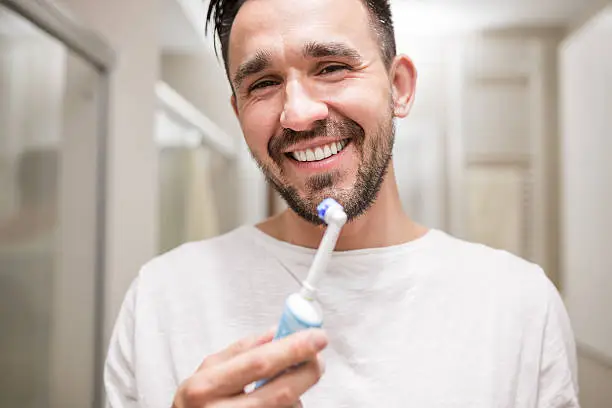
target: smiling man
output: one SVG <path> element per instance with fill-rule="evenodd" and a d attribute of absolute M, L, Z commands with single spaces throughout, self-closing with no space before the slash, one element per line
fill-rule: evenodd
<path fill-rule="evenodd" d="M 145 264 L 126 296 L 109 348 L 105 376 L 109 404 L 113 407 L 288 407 L 303 404 L 310 407 L 517 407 L 578 407 L 574 340 L 567 315 L 557 291 L 540 268 L 505 252 L 466 242 L 416 224 L 402 210 L 393 170 L 394 119 L 407 116 L 415 94 L 416 71 L 409 57 L 396 54 L 393 27 L 388 0 L 211 0 L 208 16 L 219 36 L 222 55 L 233 91 L 231 102 L 253 156 L 268 179 L 290 206 L 286 211 L 255 226 L 245 226 L 213 240 L 186 244 Z M 285 297 L 296 291 L 309 266 L 324 229 L 316 215 L 316 204 L 329 196 L 343 204 L 350 220 L 339 238 L 337 251 L 319 288 L 326 329 L 303 332 L 275 342 L 267 328 L 277 322 Z M 252 393 L 243 391 L 252 382 L 286 372 Z"/>

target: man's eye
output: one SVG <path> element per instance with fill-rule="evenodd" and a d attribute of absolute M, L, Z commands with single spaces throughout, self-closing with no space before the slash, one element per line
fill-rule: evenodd
<path fill-rule="evenodd" d="M 326 66 L 320 71 L 320 75 L 324 75 L 334 73 L 339 71 L 348 70 L 349 70 L 349 66 L 336 64 L 334 65 L 330 65 Z"/>
<path fill-rule="evenodd" d="M 273 86 L 277 84 L 276 81 L 268 80 L 263 80 L 252 85 L 249 89 L 250 92 L 258 89 L 262 89 L 268 87 Z"/>

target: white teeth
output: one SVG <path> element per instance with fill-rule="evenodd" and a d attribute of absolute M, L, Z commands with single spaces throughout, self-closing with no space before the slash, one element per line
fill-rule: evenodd
<path fill-rule="evenodd" d="M 319 161 L 330 157 L 334 155 L 339 153 L 347 145 L 348 141 L 340 141 L 336 142 L 333 142 L 327 145 L 315 148 L 316 149 L 308 149 L 301 151 L 296 151 L 291 153 L 291 156 L 296 160 L 302 162 Z"/>

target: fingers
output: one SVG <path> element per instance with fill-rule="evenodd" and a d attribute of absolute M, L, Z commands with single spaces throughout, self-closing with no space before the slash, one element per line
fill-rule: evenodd
<path fill-rule="evenodd" d="M 220 352 L 207 358 L 196 373 L 182 384 L 176 394 L 174 403 L 177 408 L 198 407 L 232 407 L 284 407 L 299 406 L 299 396 L 319 380 L 323 367 L 322 363 L 317 359 L 318 353 L 326 347 L 328 341 L 324 332 L 319 329 L 312 329 L 291 335 L 277 341 L 272 341 L 273 331 L 262 336 L 254 337 L 242 340 Z M 246 385 L 265 378 L 273 378 L 282 371 L 286 373 L 252 393 L 244 395 L 243 391 Z"/>
<path fill-rule="evenodd" d="M 262 335 L 253 336 L 242 339 L 240 341 L 236 342 L 225 349 L 215 354 L 206 357 L 198 369 L 199 371 L 208 367 L 214 366 L 224 362 L 238 355 L 272 341 L 276 330 L 271 328 L 269 331 Z"/>
<path fill-rule="evenodd" d="M 214 382 L 209 380 L 210 377 L 201 373 L 206 373 L 210 368 L 219 365 L 235 356 L 255 348 L 272 341 L 275 331 L 272 329 L 262 335 L 253 336 L 242 339 L 223 350 L 207 357 L 202 363 L 194 375 L 181 384 L 175 396 L 174 407 L 179 408 L 201 406 L 208 401 L 213 396 L 219 395 L 213 390 Z"/>
<path fill-rule="evenodd" d="M 250 394 L 243 394 L 231 400 L 212 406 L 215 408 L 240 408 L 244 407 L 253 408 L 273 408 L 302 407 L 300 400 L 301 396 L 315 384 L 319 381 L 323 372 L 324 368 L 319 359 L 316 358 L 297 368 L 286 373 Z"/>
<path fill-rule="evenodd" d="M 247 384 L 266 378 L 272 378 L 277 374 L 302 362 L 315 361 L 309 366 L 311 371 L 313 363 L 318 370 L 317 354 L 327 346 L 327 338 L 322 330 L 310 330 L 300 332 L 277 341 L 271 342 L 238 355 L 230 360 L 201 372 L 198 382 L 210 398 L 239 394 Z M 301 368 L 295 371 L 302 372 Z M 290 403 L 283 406 L 290 406 Z"/>

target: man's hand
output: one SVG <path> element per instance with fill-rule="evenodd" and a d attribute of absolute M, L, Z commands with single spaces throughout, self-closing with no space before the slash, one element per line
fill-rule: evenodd
<path fill-rule="evenodd" d="M 324 367 L 318 353 L 327 346 L 327 338 L 322 330 L 306 330 L 272 342 L 273 332 L 257 337 L 243 339 L 224 350 L 205 359 L 194 375 L 186 380 L 179 388 L 175 397 L 173 408 L 275 408 L 301 406 L 299 400 L 302 394 L 320 380 Z M 265 378 L 272 378 L 285 370 L 289 371 L 249 394 L 244 393 L 245 386 Z"/>

